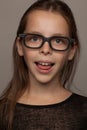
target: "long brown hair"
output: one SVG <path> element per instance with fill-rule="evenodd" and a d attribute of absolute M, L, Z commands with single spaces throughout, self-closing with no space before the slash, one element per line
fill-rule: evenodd
<path fill-rule="evenodd" d="M 73 79 L 77 64 L 78 56 L 79 58 L 80 46 L 76 25 L 71 9 L 68 6 L 68 5 L 63 2 L 59 0 L 39 0 L 37 1 L 29 7 L 22 17 L 17 31 L 17 35 L 24 32 L 26 28 L 27 20 L 28 17 L 30 12 L 37 10 L 41 10 L 50 11 L 54 13 L 59 13 L 64 17 L 68 24 L 69 28 L 70 37 L 75 39 L 76 44 L 77 42 L 77 48 L 74 57 L 70 62 L 69 60 L 66 66 L 65 65 L 61 73 L 61 78 L 62 84 L 64 87 L 69 85 L 70 83 L 71 85 L 72 79 Z M 2 95 L 0 99 L 0 114 L 1 118 L 0 120 L 2 123 L 2 127 L 7 129 L 10 130 L 12 126 L 12 122 L 14 113 L 15 106 L 17 101 L 22 95 L 25 91 L 27 87 L 26 88 L 29 79 L 28 72 L 28 70 L 25 62 L 23 57 L 20 57 L 18 54 L 16 44 L 17 37 L 16 37 L 13 48 L 13 57 L 14 69 L 13 76 L 10 82 L 5 90 Z"/>

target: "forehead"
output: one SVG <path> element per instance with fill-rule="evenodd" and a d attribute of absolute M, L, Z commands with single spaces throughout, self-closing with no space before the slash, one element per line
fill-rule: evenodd
<path fill-rule="evenodd" d="M 44 34 L 44 31 L 50 33 L 48 32 L 53 33 L 51 32 L 55 33 L 53 32 L 58 33 L 65 33 L 63 34 L 68 35 L 69 33 L 69 29 L 68 24 L 64 17 L 59 13 L 55 13 L 50 11 L 36 10 L 32 12 L 28 15 L 27 22 L 26 31 L 41 31 L 41 33 L 43 32 Z"/>

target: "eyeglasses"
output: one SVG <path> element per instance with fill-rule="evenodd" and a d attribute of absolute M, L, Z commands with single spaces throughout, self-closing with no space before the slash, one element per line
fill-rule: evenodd
<path fill-rule="evenodd" d="M 24 45 L 28 48 L 35 49 L 41 48 L 43 46 L 45 42 L 48 42 L 51 49 L 55 50 L 56 51 L 66 51 L 67 50 L 74 45 L 74 42 L 75 40 L 71 38 L 62 36 L 58 36 L 46 37 L 43 36 L 38 34 L 34 34 L 26 33 L 27 34 L 23 33 L 25 34 L 20 34 L 18 35 L 22 41 Z"/>

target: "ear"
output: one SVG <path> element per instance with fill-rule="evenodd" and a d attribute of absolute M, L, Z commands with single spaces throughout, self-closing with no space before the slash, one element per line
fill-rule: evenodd
<path fill-rule="evenodd" d="M 17 49 L 19 56 L 23 56 L 24 55 L 23 52 L 23 46 L 19 38 L 17 38 L 16 43 Z"/>
<path fill-rule="evenodd" d="M 68 60 L 72 60 L 75 54 L 77 48 L 76 43 L 71 49 L 68 56 Z"/>

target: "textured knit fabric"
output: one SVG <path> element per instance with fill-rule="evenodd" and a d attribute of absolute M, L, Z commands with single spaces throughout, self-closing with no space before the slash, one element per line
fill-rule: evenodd
<path fill-rule="evenodd" d="M 29 105 L 18 103 L 16 105 L 14 117 L 13 126 L 13 130 L 87 130 L 87 97 L 80 96 L 76 94 L 72 94 L 69 98 L 64 101 L 63 102 L 49 105 L 41 105 L 43 106 L 37 105 Z"/>

